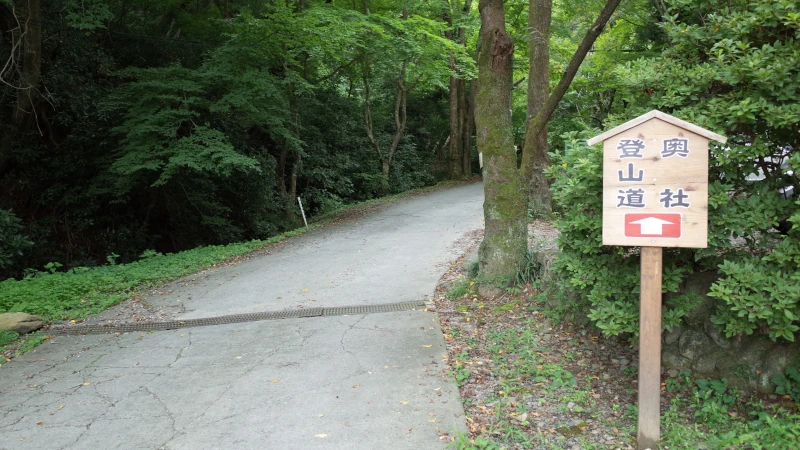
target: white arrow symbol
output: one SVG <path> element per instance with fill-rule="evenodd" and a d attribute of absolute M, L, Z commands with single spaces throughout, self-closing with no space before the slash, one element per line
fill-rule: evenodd
<path fill-rule="evenodd" d="M 640 224 L 640 233 L 644 235 L 662 235 L 662 231 L 663 225 L 671 225 L 674 223 L 653 217 L 649 217 L 641 220 L 630 222 L 633 224 Z"/>

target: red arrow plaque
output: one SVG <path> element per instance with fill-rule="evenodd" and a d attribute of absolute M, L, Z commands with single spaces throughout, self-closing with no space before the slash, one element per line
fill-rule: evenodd
<path fill-rule="evenodd" d="M 624 229 L 624 236 L 629 237 L 649 237 L 672 238 L 681 238 L 681 214 L 677 213 L 668 213 L 664 214 L 654 213 L 629 213 L 624 215 L 625 224 Z"/>

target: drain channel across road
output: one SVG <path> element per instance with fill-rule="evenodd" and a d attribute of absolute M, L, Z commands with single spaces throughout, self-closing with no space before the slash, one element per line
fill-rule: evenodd
<path fill-rule="evenodd" d="M 426 310 L 432 304 L 418 301 L 385 304 L 302 309 L 237 314 L 195 319 L 134 323 L 96 324 L 83 324 L 54 327 L 48 330 L 48 334 L 79 335 L 129 332 L 170 330 L 194 327 L 240 323 L 293 318 L 305 318 L 327 316 L 336 316 L 417 310 Z"/>

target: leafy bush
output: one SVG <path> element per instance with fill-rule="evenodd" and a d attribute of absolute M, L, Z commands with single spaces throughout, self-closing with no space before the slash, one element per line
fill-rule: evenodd
<path fill-rule="evenodd" d="M 23 229 L 20 219 L 15 216 L 12 212 L 4 209 L 0 209 L 0 268 L 5 268 L 10 267 L 13 262 L 23 255 L 23 250 L 31 246 L 32 242 L 25 236 L 21 233 Z"/>
<path fill-rule="evenodd" d="M 800 402 L 800 366 L 792 366 L 787 368 L 784 374 L 776 374 L 770 379 L 776 386 L 776 393 L 783 395 L 788 395 L 794 401 Z"/>
<path fill-rule="evenodd" d="M 605 125 L 610 127 L 655 108 L 729 136 L 727 145 L 712 144 L 709 186 L 709 244 L 707 249 L 665 249 L 663 292 L 678 292 L 682 281 L 692 272 L 717 271 L 723 276 L 713 286 L 710 295 L 720 300 L 712 320 L 730 337 L 743 334 L 763 333 L 774 339 L 794 341 L 800 322 L 800 183 L 795 171 L 800 164 L 798 130 L 800 119 L 800 65 L 793 63 L 800 58 L 800 44 L 793 38 L 800 30 L 796 3 L 783 0 L 762 0 L 747 2 L 711 1 L 699 5 L 685 1 L 674 2 L 662 25 L 669 44 L 660 56 L 635 61 L 618 69 L 621 86 L 617 94 L 626 107 L 619 115 L 611 114 Z M 575 307 L 590 307 L 590 317 L 607 334 L 635 332 L 638 327 L 638 260 L 635 248 L 601 246 L 602 182 L 600 148 L 588 148 L 583 141 L 598 131 L 564 134 L 570 153 L 553 152 L 549 176 L 554 180 L 553 193 L 561 213 L 556 225 L 562 232 L 559 243 L 564 252 L 555 264 L 560 295 L 574 296 Z M 699 299 L 689 296 L 675 296 L 672 303 L 664 306 L 664 328 L 674 326 Z"/>
<path fill-rule="evenodd" d="M 609 335 L 619 335 L 625 333 L 638 334 L 639 281 L 639 260 L 636 249 L 602 246 L 602 149 L 587 147 L 584 140 L 579 140 L 576 132 L 564 136 L 570 143 L 572 149 L 567 156 L 557 152 L 551 155 L 553 163 L 547 175 L 554 180 L 553 191 L 554 202 L 561 210 L 555 224 L 561 232 L 558 242 L 562 252 L 554 263 L 552 272 L 556 275 L 557 291 L 550 294 L 570 297 L 572 306 L 577 309 L 588 308 L 590 317 L 603 332 Z M 685 250 L 666 249 L 664 255 L 663 292 L 678 292 L 682 278 L 691 271 Z M 670 329 L 696 304 L 697 299 L 686 295 L 677 296 L 673 303 L 663 308 L 664 327 Z"/>

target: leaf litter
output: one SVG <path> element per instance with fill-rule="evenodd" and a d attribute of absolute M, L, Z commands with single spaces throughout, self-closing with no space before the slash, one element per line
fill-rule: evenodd
<path fill-rule="evenodd" d="M 537 448 L 557 448 L 578 449 L 592 446 L 615 449 L 633 449 L 635 444 L 635 417 L 628 406 L 636 404 L 636 378 L 637 354 L 629 344 L 606 338 L 569 323 L 554 324 L 546 315 L 546 309 L 531 284 L 490 296 L 478 296 L 475 284 L 466 281 L 469 256 L 483 237 L 481 229 L 456 242 L 463 256 L 450 266 L 440 281 L 434 299 L 449 353 L 442 361 L 449 364 L 464 404 L 470 438 L 486 437 L 508 449 Z M 538 221 L 529 227 L 531 233 L 552 243 L 558 233 L 545 222 Z M 455 299 L 448 297 L 447 292 L 455 287 L 467 285 L 467 293 Z"/>

